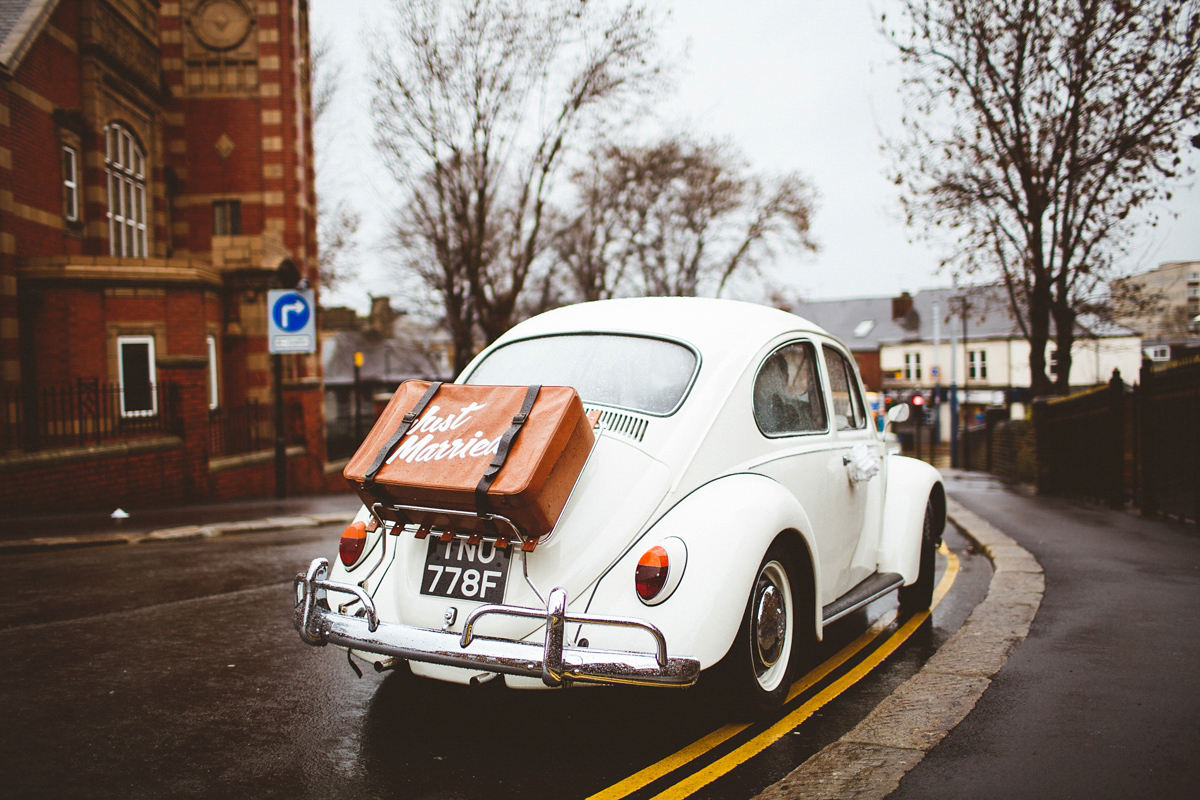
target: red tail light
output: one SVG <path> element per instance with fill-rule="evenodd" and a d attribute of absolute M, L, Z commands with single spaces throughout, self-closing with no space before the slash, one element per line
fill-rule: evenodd
<path fill-rule="evenodd" d="M 348 567 L 353 565 L 361 556 L 365 546 L 367 536 L 365 522 L 354 522 L 343 531 L 339 544 L 339 555 L 343 564 Z"/>
<path fill-rule="evenodd" d="M 669 570 L 669 557 L 666 549 L 661 546 L 655 546 L 644 553 L 638 563 L 635 575 L 636 590 L 641 598 L 646 601 L 653 599 L 662 589 L 666 582 Z"/>

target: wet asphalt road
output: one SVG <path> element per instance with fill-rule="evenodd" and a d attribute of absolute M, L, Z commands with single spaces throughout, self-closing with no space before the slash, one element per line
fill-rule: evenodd
<path fill-rule="evenodd" d="M 269 797 L 540 798 L 587 797 L 732 721 L 728 711 L 702 690 L 581 689 L 565 692 L 512 692 L 495 683 L 476 688 L 443 685 L 396 673 L 355 678 L 340 651 L 305 647 L 291 626 L 290 577 L 317 555 L 332 556 L 340 526 L 210 540 L 22 554 L 3 558 L 9 588 L 0 598 L 0 708 L 0 768 L 6 797 Z M 933 618 L 883 666 L 752 761 L 695 796 L 749 798 L 847 730 L 916 669 L 958 627 L 985 592 L 991 567 L 959 538 L 950 539 L 963 564 L 958 581 Z M 858 635 L 894 601 L 886 599 L 831 626 L 816 663 Z M 663 787 L 660 782 L 632 796 L 645 798 Z"/>

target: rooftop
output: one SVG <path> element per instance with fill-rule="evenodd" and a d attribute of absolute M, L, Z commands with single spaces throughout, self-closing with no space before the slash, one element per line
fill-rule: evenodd
<path fill-rule="evenodd" d="M 934 340 L 936 335 L 943 339 L 962 338 L 964 323 L 962 302 L 966 302 L 966 338 L 974 340 L 1023 337 L 1020 327 L 1012 316 L 1006 292 L 998 285 L 923 290 L 912 294 L 906 292 L 897 297 L 870 297 L 802 302 L 793 307 L 794 313 L 807 319 L 831 333 L 853 350 L 877 350 L 881 345 Z M 1104 337 L 1136 335 L 1130 329 L 1086 315 L 1079 318 L 1078 327 L 1080 335 Z"/>

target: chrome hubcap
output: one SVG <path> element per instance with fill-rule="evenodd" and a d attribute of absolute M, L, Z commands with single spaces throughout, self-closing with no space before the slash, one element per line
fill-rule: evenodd
<path fill-rule="evenodd" d="M 756 638 L 759 662 L 764 667 L 770 667 L 778 661 L 783 651 L 783 644 L 786 638 L 786 627 L 787 619 L 783 596 L 778 587 L 766 580 L 760 580 L 756 610 Z"/>
<path fill-rule="evenodd" d="M 752 616 L 752 656 L 755 680 L 762 689 L 769 692 L 777 690 L 787 678 L 794 636 L 793 599 L 787 572 L 779 561 L 772 560 L 765 564 L 760 572 L 753 597 Z"/>

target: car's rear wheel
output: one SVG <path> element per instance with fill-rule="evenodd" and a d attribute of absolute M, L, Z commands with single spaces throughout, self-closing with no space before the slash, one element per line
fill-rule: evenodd
<path fill-rule="evenodd" d="M 728 654 L 714 670 L 738 706 L 764 710 L 779 707 L 786 698 L 795 661 L 798 596 L 795 562 L 778 542 L 769 549 L 759 567 L 738 634 Z"/>
<path fill-rule="evenodd" d="M 932 603 L 934 589 L 936 566 L 937 538 L 934 532 L 934 516 L 932 500 L 926 504 L 921 542 L 920 563 L 918 578 L 913 584 L 899 588 L 898 597 L 901 610 L 907 612 L 915 612 L 928 610 Z"/>

